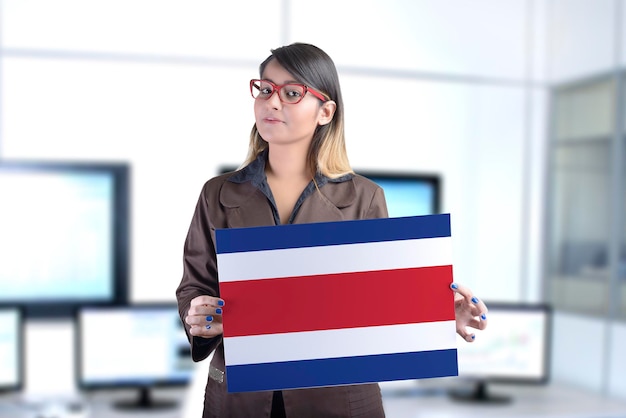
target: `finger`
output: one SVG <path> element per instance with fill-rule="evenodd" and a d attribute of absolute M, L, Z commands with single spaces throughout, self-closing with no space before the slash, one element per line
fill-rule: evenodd
<path fill-rule="evenodd" d="M 206 295 L 202 295 L 195 298 L 191 300 L 190 306 L 200 306 L 204 305 L 209 306 L 224 306 L 225 303 L 223 299 L 211 296 Z"/>
<path fill-rule="evenodd" d="M 207 307 L 196 307 L 196 311 L 195 315 L 190 308 L 189 313 L 185 319 L 185 322 L 190 325 L 206 325 L 213 321 L 221 323 L 222 319 L 223 309 L 221 308 Z"/>
<path fill-rule="evenodd" d="M 483 320 L 476 318 L 472 318 L 467 322 L 468 323 L 464 326 L 480 330 L 482 330 L 486 328 L 486 324 Z"/>
<path fill-rule="evenodd" d="M 195 324 L 191 328 L 194 330 L 189 333 L 196 333 L 194 335 L 204 336 L 209 337 L 221 334 L 222 332 L 222 315 L 208 315 L 205 317 L 197 316 L 191 319 Z"/>
<path fill-rule="evenodd" d="M 467 302 L 472 304 L 476 309 L 474 312 L 476 316 L 488 313 L 488 309 L 485 303 L 477 297 L 473 295 L 470 289 L 460 284 L 456 283 L 451 283 L 450 288 L 457 294 L 462 296 Z"/>
<path fill-rule="evenodd" d="M 199 325 L 195 325 L 191 327 L 189 331 L 190 335 L 200 337 L 208 338 L 212 338 L 222 334 L 223 332 L 223 328 L 221 323 L 214 323 L 214 324 L 203 326 Z"/>
<path fill-rule="evenodd" d="M 213 306 L 205 305 L 198 305 L 194 306 L 190 306 L 188 313 L 188 316 L 204 316 L 212 314 L 216 314 L 217 307 Z"/>
<path fill-rule="evenodd" d="M 476 296 L 474 296 L 471 290 L 465 286 L 457 283 L 453 283 L 449 286 L 455 293 L 462 296 L 466 301 L 471 303 L 477 306 L 487 308 Z"/>
<path fill-rule="evenodd" d="M 457 329 L 457 334 L 463 338 L 466 342 L 473 342 L 475 339 L 475 334 L 470 332 L 466 332 L 468 331 L 464 329 Z"/>
<path fill-rule="evenodd" d="M 201 296 L 192 300 L 188 313 L 188 315 L 200 315 L 217 314 L 221 314 L 222 308 L 224 305 L 224 301 L 221 299 L 208 296 Z"/>
<path fill-rule="evenodd" d="M 460 295 L 466 300 L 469 302 L 473 302 L 472 299 L 474 297 L 470 289 L 465 286 L 458 283 L 453 283 L 449 286 L 455 293 Z"/>
<path fill-rule="evenodd" d="M 488 324 L 487 315 L 484 313 L 480 313 L 482 314 L 478 317 L 480 318 L 476 320 L 477 323 L 475 327 L 476 328 L 480 330 L 484 330 L 487 326 Z"/>
<path fill-rule="evenodd" d="M 185 322 L 189 325 L 206 325 L 212 322 L 217 322 L 217 319 L 221 324 L 221 315 L 216 315 L 209 314 L 205 315 L 189 315 L 185 318 Z"/>
<path fill-rule="evenodd" d="M 478 329 L 482 330 L 487 327 L 487 309 L 485 304 L 481 301 L 476 302 L 476 297 L 470 302 L 474 305 L 471 306 L 471 313 L 472 317 L 469 321 L 468 326 Z"/>
<path fill-rule="evenodd" d="M 482 315 L 486 315 L 488 311 L 488 308 L 486 304 L 480 299 L 474 296 L 473 297 L 472 301 L 477 309 L 479 314 Z"/>

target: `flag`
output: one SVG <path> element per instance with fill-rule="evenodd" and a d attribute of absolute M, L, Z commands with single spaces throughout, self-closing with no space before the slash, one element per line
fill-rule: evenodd
<path fill-rule="evenodd" d="M 240 392 L 288 389 L 450 376 L 458 375 L 454 302 L 454 295 L 449 286 L 452 282 L 452 250 L 449 214 L 409 217 L 224 229 L 216 230 L 216 248 L 221 297 L 226 301 L 223 316 L 223 338 L 228 392 Z"/>

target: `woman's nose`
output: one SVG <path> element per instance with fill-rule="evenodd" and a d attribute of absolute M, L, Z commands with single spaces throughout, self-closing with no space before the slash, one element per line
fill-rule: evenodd
<path fill-rule="evenodd" d="M 268 105 L 270 105 L 272 108 L 277 109 L 281 108 L 282 104 L 281 99 L 280 101 L 279 93 L 278 91 L 274 91 L 271 96 L 267 99 Z"/>

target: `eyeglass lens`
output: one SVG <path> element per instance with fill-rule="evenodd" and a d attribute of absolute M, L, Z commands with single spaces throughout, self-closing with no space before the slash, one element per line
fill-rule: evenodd
<path fill-rule="evenodd" d="M 306 92 L 305 86 L 300 84 L 286 84 L 281 86 L 277 86 L 265 80 L 255 80 L 252 85 L 251 91 L 254 98 L 258 98 L 266 100 L 270 98 L 277 88 L 280 100 L 286 103 L 297 103 L 302 100 Z"/>

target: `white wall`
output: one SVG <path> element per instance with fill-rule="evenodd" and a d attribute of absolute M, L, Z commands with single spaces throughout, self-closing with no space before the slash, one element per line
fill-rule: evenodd
<path fill-rule="evenodd" d="M 104 1 L 86 3 L 78 0 L 4 0 L 1 4 L 3 57 L 0 76 L 1 112 L 0 158 L 128 160 L 133 166 L 132 244 L 132 297 L 134 301 L 172 300 L 181 274 L 182 245 L 200 187 L 223 163 L 237 164 L 244 158 L 253 117 L 247 84 L 271 48 L 294 41 L 313 42 L 327 51 L 336 61 L 344 90 L 349 151 L 354 168 L 385 169 L 437 172 L 443 177 L 443 210 L 452 214 L 456 280 L 467 284 L 485 300 L 540 300 L 541 205 L 547 103 L 544 84 L 547 68 L 544 58 L 548 0 L 475 0 L 471 2 L 451 0 L 288 1 Z"/>
<path fill-rule="evenodd" d="M 612 69 L 615 64 L 616 19 L 618 7 L 622 4 L 622 0 L 596 0 L 592 2 L 585 0 L 551 0 L 547 2 L 548 8 L 547 14 L 549 22 L 548 41 L 548 79 L 552 82 L 563 82 L 582 77 L 606 72 Z"/>
<path fill-rule="evenodd" d="M 317 2 L 313 9 L 304 2 L 265 2 L 269 22 L 257 22 L 258 3 L 241 1 L 214 6 L 201 2 L 185 2 L 180 6 L 170 2 L 106 2 L 91 6 L 68 0 L 56 2 L 4 0 L 3 7 L 2 137 L 0 147 L 3 158 L 86 159 L 122 159 L 133 164 L 133 300 L 171 299 L 179 276 L 182 243 L 199 188 L 221 163 L 239 163 L 245 155 L 248 133 L 254 117 L 246 83 L 270 48 L 299 39 L 319 45 L 335 57 L 344 87 L 349 151 L 354 167 L 438 172 L 444 177 L 444 210 L 453 213 L 458 279 L 474 287 L 483 298 L 513 300 L 521 298 L 522 233 L 528 221 L 523 200 L 529 157 L 524 150 L 530 133 L 527 115 L 543 108 L 529 93 L 529 64 L 533 55 L 526 46 L 530 21 L 528 2 L 484 0 L 467 3 L 455 1 L 423 1 Z M 319 30 L 320 21 L 335 27 L 350 21 L 357 37 L 337 37 L 336 30 Z M 364 13 L 354 20 L 356 6 Z"/>

